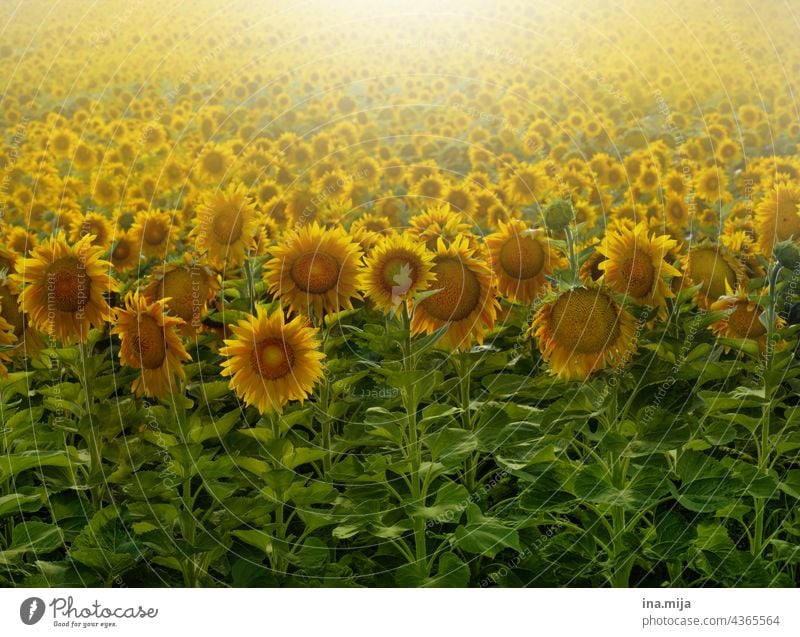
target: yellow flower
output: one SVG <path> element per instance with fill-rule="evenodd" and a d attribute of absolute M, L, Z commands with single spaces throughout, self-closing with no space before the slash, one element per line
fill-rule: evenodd
<path fill-rule="evenodd" d="M 94 236 L 86 235 L 71 247 L 62 236 L 49 237 L 33 250 L 31 258 L 24 258 L 18 266 L 18 273 L 10 278 L 24 288 L 20 297 L 20 305 L 36 329 L 64 342 L 69 342 L 76 338 L 83 342 L 87 340 L 90 326 L 101 327 L 114 315 L 103 295 L 118 290 L 119 284 L 110 274 L 111 264 L 100 258 L 105 249 L 91 245 Z"/>
<path fill-rule="evenodd" d="M 800 242 L 800 188 L 787 182 L 778 182 L 756 207 L 755 224 L 761 253 L 767 260 L 771 260 L 774 244 L 792 238 L 795 242 Z"/>
<path fill-rule="evenodd" d="M 632 229 L 622 228 L 608 232 L 598 251 L 607 258 L 597 266 L 604 274 L 604 283 L 613 290 L 625 295 L 639 305 L 657 308 L 662 312 L 666 304 L 666 299 L 674 296 L 663 277 L 680 276 L 680 272 L 666 261 L 668 254 L 676 245 L 676 241 L 665 235 L 658 236 L 649 234 L 647 222 L 642 221 Z"/>
<path fill-rule="evenodd" d="M 120 336 L 121 342 L 119 357 L 123 365 L 141 370 L 140 376 L 134 380 L 132 387 L 137 396 L 164 398 L 180 389 L 175 379 L 186 380 L 182 361 L 191 360 L 176 330 L 183 322 L 180 318 L 168 316 L 163 300 L 149 303 L 143 295 L 133 292 L 125 296 L 125 308 L 116 308 L 116 320 L 112 333 Z"/>
<path fill-rule="evenodd" d="M 159 210 L 137 211 L 133 224 L 128 232 L 128 236 L 134 245 L 136 250 L 147 258 L 156 258 L 160 260 L 166 259 L 174 248 L 179 230 L 173 224 L 173 214 Z"/>
<path fill-rule="evenodd" d="M 626 364 L 636 350 L 634 318 L 624 309 L 620 308 L 609 291 L 601 287 L 578 287 L 562 292 L 543 305 L 538 311 L 534 319 L 531 330 L 544 360 L 549 363 L 551 373 L 563 379 L 585 379 L 593 372 L 609 366 L 616 367 Z"/>
<path fill-rule="evenodd" d="M 496 277 L 498 289 L 501 295 L 515 302 L 529 304 L 545 289 L 546 277 L 552 275 L 555 269 L 567 267 L 566 260 L 553 246 L 543 230 L 531 230 L 522 220 L 512 220 L 508 223 L 499 222 L 499 231 L 486 237 L 490 261 Z"/>
<path fill-rule="evenodd" d="M 77 242 L 80 238 L 86 235 L 93 235 L 94 239 L 91 245 L 107 248 L 111 245 L 112 237 L 111 225 L 108 219 L 105 215 L 94 212 L 88 212 L 81 216 L 76 216 L 71 218 L 71 224 L 69 239 L 73 243 Z"/>
<path fill-rule="evenodd" d="M 757 341 L 761 353 L 765 352 L 767 341 L 767 329 L 760 320 L 764 310 L 757 302 L 749 300 L 745 291 L 741 286 L 734 295 L 729 286 L 726 294 L 710 305 L 711 312 L 723 311 L 727 313 L 725 317 L 711 324 L 709 328 L 715 335 L 735 339 L 748 339 Z M 730 351 L 730 346 L 725 346 L 724 351 Z"/>
<path fill-rule="evenodd" d="M 12 327 L 5 319 L 3 315 L 3 304 L 5 301 L 0 295 L 0 378 L 5 378 L 8 374 L 8 369 L 5 364 L 12 360 L 12 350 L 8 350 L 3 348 L 15 345 L 17 340 Z"/>
<path fill-rule="evenodd" d="M 272 259 L 266 264 L 264 276 L 272 293 L 281 299 L 293 313 L 309 313 L 313 310 L 316 318 L 322 318 L 327 313 L 352 308 L 352 298 L 361 299 L 357 289 L 359 266 L 363 254 L 360 246 L 352 241 L 344 230 L 338 227 L 330 229 L 322 228 L 316 222 L 300 228 L 272 249 Z"/>
<path fill-rule="evenodd" d="M 743 266 L 721 246 L 713 244 L 701 244 L 690 249 L 688 253 L 682 258 L 682 267 L 685 287 L 701 286 L 695 297 L 695 302 L 702 307 L 707 309 L 710 305 L 726 292 L 726 288 L 734 289 L 743 279 Z"/>
<path fill-rule="evenodd" d="M 123 231 L 118 233 L 116 240 L 110 252 L 109 258 L 116 273 L 122 273 L 130 271 L 139 264 L 140 255 L 137 244 L 131 239 L 128 233 Z"/>
<path fill-rule="evenodd" d="M 426 289 L 434 277 L 432 270 L 433 254 L 422 245 L 414 241 L 407 235 L 389 235 L 381 240 L 371 251 L 365 261 L 360 280 L 362 288 L 378 309 L 386 313 L 393 314 L 400 310 L 402 303 L 412 298 L 418 292 Z"/>
<path fill-rule="evenodd" d="M 282 311 L 276 311 L 269 315 L 263 306 L 258 306 L 256 316 L 251 316 L 232 327 L 233 337 L 225 340 L 225 346 L 219 352 L 227 358 L 222 364 L 221 376 L 230 377 L 230 387 L 248 405 L 253 405 L 262 413 L 273 411 L 281 413 L 287 402 L 294 400 L 303 401 L 323 376 L 322 362 L 324 355 L 321 351 L 317 330 L 307 326 L 305 317 L 297 317 L 286 323 Z"/>
<path fill-rule="evenodd" d="M 220 270 L 237 267 L 244 262 L 246 250 L 251 247 L 255 234 L 256 218 L 255 211 L 242 187 L 229 187 L 228 189 L 209 194 L 198 208 L 190 236 L 194 239 L 197 252 L 201 255 L 206 255 L 211 265 Z"/>
<path fill-rule="evenodd" d="M 214 298 L 221 288 L 219 276 L 206 266 L 198 263 L 193 263 L 187 256 L 182 263 L 169 263 L 162 266 L 142 293 L 148 301 L 164 300 L 166 309 L 184 322 L 179 328 L 184 335 L 192 334 L 200 328 L 209 302 Z"/>
<path fill-rule="evenodd" d="M 449 326 L 443 339 L 450 349 L 467 349 L 471 346 L 473 338 L 482 344 L 485 329 L 491 329 L 495 321 L 498 307 L 492 273 L 488 265 L 475 256 L 475 252 L 465 237 L 458 237 L 448 246 L 441 238 L 438 243 L 433 268 L 434 279 L 430 285 L 430 289 L 439 291 L 414 306 L 411 325 L 412 333 L 432 333 L 446 325 Z"/>

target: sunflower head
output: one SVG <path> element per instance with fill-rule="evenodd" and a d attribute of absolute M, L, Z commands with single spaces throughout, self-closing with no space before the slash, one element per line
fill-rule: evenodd
<path fill-rule="evenodd" d="M 499 292 L 505 297 L 518 303 L 529 304 L 545 289 L 546 277 L 552 275 L 554 270 L 567 267 L 566 260 L 552 244 L 543 230 L 531 230 L 522 220 L 512 220 L 507 223 L 499 222 L 500 230 L 486 238 L 490 261 L 495 275 Z"/>
<path fill-rule="evenodd" d="M 247 194 L 241 187 L 234 186 L 208 195 L 198 208 L 190 236 L 194 239 L 197 252 L 202 255 L 206 255 L 211 265 L 217 269 L 234 268 L 243 264 L 248 249 L 252 246 L 255 235 L 256 214 Z"/>
<path fill-rule="evenodd" d="M 495 322 L 498 306 L 492 272 L 488 265 L 478 257 L 466 238 L 460 237 L 449 245 L 440 239 L 433 262 L 433 279 L 429 288 L 438 291 L 414 306 L 411 327 L 413 333 L 431 333 L 447 325 L 448 329 L 444 337 L 445 344 L 452 349 L 469 349 L 473 338 L 482 343 L 485 329 L 491 329 Z"/>
<path fill-rule="evenodd" d="M 796 242 L 800 242 L 800 187 L 788 182 L 783 181 L 775 184 L 773 188 L 764 197 L 756 207 L 755 224 L 759 240 L 759 246 L 762 254 L 767 260 L 771 260 L 774 245 L 779 242 L 791 239 Z"/>
<path fill-rule="evenodd" d="M 143 293 L 149 302 L 164 300 L 166 309 L 173 315 L 181 319 L 180 332 L 185 335 L 192 334 L 200 329 L 208 304 L 217 294 L 221 288 L 219 276 L 206 265 L 185 258 L 183 263 L 168 263 L 161 266 L 160 271 L 155 274 Z"/>
<path fill-rule="evenodd" d="M 411 299 L 418 292 L 426 289 L 433 278 L 432 268 L 434 255 L 421 244 L 414 242 L 406 235 L 390 235 L 383 238 L 370 252 L 362 269 L 360 282 L 362 288 L 377 308 L 386 313 L 393 314 L 399 311 L 403 303 Z"/>
<path fill-rule="evenodd" d="M 722 311 L 726 313 L 725 317 L 711 324 L 708 328 L 718 336 L 740 340 L 745 339 L 757 341 L 760 352 L 766 351 L 767 329 L 762 322 L 763 309 L 759 303 L 749 299 L 744 287 L 739 286 L 734 294 L 728 286 L 726 295 L 722 296 L 709 306 L 712 312 Z M 782 319 L 778 318 L 779 323 L 776 328 L 782 327 L 783 323 Z M 727 344 L 724 348 L 726 352 L 731 349 Z"/>
<path fill-rule="evenodd" d="M 282 311 L 275 311 L 270 315 L 263 306 L 258 306 L 256 316 L 250 316 L 231 328 L 234 337 L 225 340 L 225 346 L 219 352 L 227 358 L 222 365 L 222 375 L 230 378 L 230 387 L 246 404 L 255 406 L 261 413 L 274 411 L 281 413 L 288 402 L 295 400 L 302 402 L 312 391 L 323 375 L 322 361 L 325 355 L 320 351 L 320 343 L 317 330 L 307 326 L 307 319 L 299 316 L 286 323 Z"/>
<path fill-rule="evenodd" d="M 707 308 L 715 301 L 725 294 L 728 288 L 733 289 L 743 281 L 743 268 L 740 262 L 730 255 L 723 246 L 709 243 L 704 243 L 691 248 L 683 258 L 684 286 L 693 287 L 697 285 L 701 286 L 695 296 L 695 300 L 702 308 Z"/>
<path fill-rule="evenodd" d="M 177 379 L 185 380 L 185 373 L 182 366 L 182 361 L 191 360 L 176 329 L 184 322 L 179 318 L 168 316 L 164 300 L 150 302 L 137 291 L 126 295 L 124 307 L 115 309 L 116 321 L 111 333 L 119 335 L 121 342 L 119 357 L 122 365 L 141 370 L 139 377 L 133 383 L 133 388 L 137 396 L 163 398 L 179 389 Z"/>
<path fill-rule="evenodd" d="M 544 360 L 549 362 L 551 373 L 565 379 L 584 379 L 593 372 L 608 366 L 620 366 L 625 364 L 636 350 L 634 318 L 616 302 L 610 291 L 602 287 L 593 286 L 568 289 L 555 295 L 539 309 L 534 318 L 531 330 Z"/>

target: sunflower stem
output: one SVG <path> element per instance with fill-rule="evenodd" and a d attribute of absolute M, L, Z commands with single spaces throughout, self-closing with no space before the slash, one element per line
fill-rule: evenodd
<path fill-rule="evenodd" d="M 247 280 L 248 290 L 248 295 L 250 314 L 255 316 L 256 310 L 256 299 L 254 275 L 251 261 L 249 257 L 246 257 L 244 261 L 244 268 Z"/>

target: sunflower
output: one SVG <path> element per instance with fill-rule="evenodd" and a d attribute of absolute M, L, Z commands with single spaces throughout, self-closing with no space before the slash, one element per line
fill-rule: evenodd
<path fill-rule="evenodd" d="M 309 312 L 313 309 L 316 318 L 320 318 L 327 313 L 352 308 L 352 298 L 361 299 L 357 289 L 359 266 L 363 254 L 359 245 L 353 242 L 342 228 L 323 228 L 317 223 L 306 225 L 289 235 L 283 242 L 272 249 L 272 259 L 266 264 L 264 276 L 272 293 L 280 298 L 293 313 Z"/>
<path fill-rule="evenodd" d="M 740 262 L 730 255 L 724 247 L 715 244 L 703 243 L 690 249 L 683 259 L 683 271 L 684 285 L 688 287 L 701 286 L 694 299 L 702 308 L 707 308 L 720 297 L 726 293 L 726 288 L 733 288 L 743 280 L 743 268 Z"/>
<path fill-rule="evenodd" d="M 116 321 L 111 333 L 120 335 L 121 343 L 119 357 L 122 364 L 135 369 L 141 369 L 141 375 L 134 380 L 132 387 L 137 396 L 164 398 L 178 389 L 176 379 L 185 380 L 182 361 L 191 360 L 176 330 L 182 323 L 182 319 L 167 315 L 164 300 L 149 303 L 145 297 L 137 292 L 126 295 L 124 308 L 115 309 Z"/>
<path fill-rule="evenodd" d="M 245 258 L 245 251 L 251 247 L 255 233 L 256 218 L 255 211 L 243 189 L 239 187 L 229 187 L 228 189 L 208 195 L 202 204 L 198 207 L 193 228 L 190 234 L 195 240 L 197 252 L 202 255 L 207 254 L 209 262 L 217 269 L 234 268 L 242 264 Z"/>
<path fill-rule="evenodd" d="M 2 312 L 4 303 L 0 302 L 0 378 L 4 378 L 8 376 L 8 369 L 5 364 L 12 360 L 12 350 L 4 349 L 15 345 L 17 340 L 12 327 L 3 317 Z"/>
<path fill-rule="evenodd" d="M 128 236 L 132 242 L 137 252 L 142 254 L 146 258 L 157 258 L 163 260 L 171 253 L 175 245 L 178 230 L 173 224 L 173 215 L 167 212 L 159 210 L 143 210 L 135 214 L 133 223 L 128 232 Z"/>
<path fill-rule="evenodd" d="M 452 349 L 465 349 L 470 348 L 472 337 L 482 344 L 484 330 L 493 328 L 499 304 L 494 296 L 496 292 L 491 269 L 487 264 L 475 256 L 475 251 L 466 237 L 458 237 L 449 245 L 439 239 L 433 265 L 434 280 L 429 287 L 440 290 L 414 306 L 411 327 L 413 335 L 423 332 L 429 334 L 447 325 L 448 329 L 444 337 L 446 344 Z"/>
<path fill-rule="evenodd" d="M 486 237 L 490 263 L 495 274 L 498 288 L 501 295 L 517 303 L 530 304 L 545 288 L 545 278 L 553 274 L 554 270 L 566 267 L 566 260 L 553 246 L 543 230 L 531 230 L 522 220 L 512 220 L 508 223 L 499 222 L 499 231 Z"/>
<path fill-rule="evenodd" d="M 93 245 L 108 248 L 111 243 L 112 230 L 111 225 L 108 219 L 105 215 L 94 212 L 88 212 L 81 216 L 75 216 L 71 218 L 69 240 L 74 243 L 84 236 L 90 234 L 94 236 Z"/>
<path fill-rule="evenodd" d="M 420 242 L 425 244 L 428 249 L 435 252 L 440 238 L 449 243 L 461 236 L 471 236 L 471 226 L 465 220 L 462 214 L 451 209 L 446 205 L 433 205 L 412 217 L 409 221 L 410 226 L 407 231 L 411 236 Z"/>
<path fill-rule="evenodd" d="M 122 231 L 118 234 L 109 255 L 110 260 L 114 269 L 118 273 L 123 273 L 131 270 L 138 265 L 140 256 L 137 245 L 130 237 L 128 232 Z"/>
<path fill-rule="evenodd" d="M 530 204 L 539 201 L 550 188 L 550 180 L 546 172 L 539 165 L 522 164 L 510 174 L 505 184 L 505 191 L 510 202 L 521 204 Z"/>
<path fill-rule="evenodd" d="M 433 254 L 422 245 L 414 241 L 407 235 L 389 235 L 381 240 L 371 251 L 365 261 L 360 280 L 361 286 L 377 308 L 386 313 L 393 314 L 399 310 L 403 302 L 412 298 L 418 292 L 426 289 L 434 277 L 432 270 Z"/>
<path fill-rule="evenodd" d="M 676 194 L 668 194 L 664 206 L 664 211 L 665 221 L 672 231 L 680 234 L 684 230 L 689 227 L 690 218 L 689 217 L 689 207 L 684 198 Z"/>
<path fill-rule="evenodd" d="M 27 313 L 33 327 L 63 342 L 69 342 L 76 338 L 83 342 L 87 339 L 90 326 L 100 327 L 112 319 L 113 313 L 102 293 L 117 291 L 120 284 L 109 274 L 111 264 L 101 258 L 104 248 L 92 246 L 93 235 L 86 235 L 71 247 L 60 234 L 49 238 L 33 249 L 31 258 L 25 258 L 18 266 L 18 274 L 12 275 L 11 280 L 24 287 L 20 297 L 20 307 Z"/>
<path fill-rule="evenodd" d="M 757 341 L 761 353 L 765 352 L 767 341 L 767 329 L 760 320 L 764 310 L 758 303 L 749 299 L 744 289 L 740 285 L 734 295 L 729 286 L 726 294 L 710 305 L 711 312 L 723 311 L 727 313 L 725 317 L 711 324 L 709 328 L 715 335 L 735 339 L 748 339 Z M 726 352 L 730 351 L 730 346 L 723 347 Z"/>
<path fill-rule="evenodd" d="M 602 287 L 577 287 L 562 292 L 554 296 L 539 309 L 534 318 L 531 328 L 532 335 L 538 342 L 538 346 L 544 360 L 549 363 L 551 373 L 563 379 L 585 379 L 593 372 L 608 366 L 617 367 L 624 365 L 636 351 L 635 334 L 635 325 L 633 317 L 615 301 L 610 291 Z"/>
<path fill-rule="evenodd" d="M 756 207 L 755 222 L 761 253 L 767 260 L 771 259 L 774 244 L 791 238 L 800 243 L 800 188 L 787 182 L 778 182 Z"/>
<path fill-rule="evenodd" d="M 230 152 L 223 148 L 212 145 L 208 145 L 201 153 L 198 160 L 198 165 L 199 171 L 202 177 L 209 182 L 221 183 L 233 163 L 233 158 Z"/>
<path fill-rule="evenodd" d="M 164 300 L 166 309 L 184 322 L 180 327 L 181 332 L 187 335 L 193 333 L 201 326 L 208 304 L 217 294 L 221 288 L 219 276 L 208 267 L 191 261 L 187 254 L 183 263 L 173 263 L 163 264 L 142 293 L 148 301 Z"/>
<path fill-rule="evenodd" d="M 27 316 L 19 309 L 19 287 L 8 277 L 0 275 L 0 317 L 8 323 L 14 335 L 22 343 L 15 351 L 11 353 L 11 357 L 26 353 L 31 356 L 35 355 L 44 345 L 40 336 L 36 330 L 29 326 Z"/>
<path fill-rule="evenodd" d="M 727 201 L 728 197 L 727 188 L 727 178 L 723 172 L 716 167 L 712 166 L 704 169 L 696 176 L 695 183 L 695 188 L 699 197 L 708 202 Z"/>
<path fill-rule="evenodd" d="M 276 311 L 269 315 L 263 306 L 257 306 L 255 316 L 250 316 L 231 328 L 234 337 L 225 340 L 225 346 L 219 352 L 227 358 L 222 364 L 221 376 L 231 377 L 230 386 L 246 404 L 255 406 L 261 413 L 276 411 L 281 414 L 284 406 L 291 400 L 303 401 L 310 393 L 323 376 L 323 367 L 321 362 L 325 356 L 320 350 L 320 342 L 317 330 L 306 325 L 306 318 L 298 316 L 286 323 L 282 311 Z"/>
<path fill-rule="evenodd" d="M 606 259 L 597 266 L 604 274 L 604 281 L 609 287 L 631 299 L 639 305 L 657 308 L 662 312 L 666 305 L 666 299 L 674 296 L 663 277 L 680 276 L 680 272 L 666 261 L 668 254 L 676 245 L 676 241 L 665 235 L 658 236 L 649 234 L 647 222 L 642 221 L 632 229 L 621 228 L 607 233 L 598 250 Z"/>

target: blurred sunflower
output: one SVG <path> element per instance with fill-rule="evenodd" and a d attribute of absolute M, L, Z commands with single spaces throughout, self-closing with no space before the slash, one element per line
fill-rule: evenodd
<path fill-rule="evenodd" d="M 489 259 L 496 278 L 498 291 L 503 296 L 517 303 L 530 304 L 545 289 L 546 277 L 552 275 L 554 270 L 567 267 L 567 263 L 563 256 L 551 243 L 543 229 L 534 230 L 529 228 L 526 223 L 520 220 L 512 220 L 507 223 L 499 222 L 499 231 L 486 237 Z"/>
<path fill-rule="evenodd" d="M 162 399 L 180 389 L 176 379 L 185 380 L 185 373 L 181 362 L 191 360 L 176 330 L 182 323 L 182 319 L 167 315 L 164 300 L 149 303 L 145 297 L 137 292 L 126 295 L 124 308 L 115 308 L 116 320 L 111 333 L 119 335 L 121 342 L 119 357 L 122 364 L 142 371 L 140 376 L 134 380 L 132 387 L 136 395 Z"/>
<path fill-rule="evenodd" d="M 133 223 L 128 232 L 128 237 L 134 245 L 137 252 L 142 254 L 146 258 L 166 259 L 174 249 L 179 229 L 173 223 L 173 214 L 160 210 L 154 209 L 140 211 L 135 214 Z"/>
<path fill-rule="evenodd" d="M 472 244 L 474 239 L 471 231 L 471 226 L 465 220 L 462 214 L 451 209 L 446 205 L 433 205 L 410 218 L 407 232 L 418 241 L 425 244 L 428 249 L 435 252 L 440 238 L 448 244 L 460 237 L 469 236 Z"/>
<path fill-rule="evenodd" d="M 649 233 L 648 225 L 645 221 L 638 223 L 633 229 L 621 228 L 607 233 L 598 251 L 607 258 L 597 266 L 604 274 L 604 283 L 610 288 L 625 295 L 639 305 L 658 308 L 661 315 L 666 305 L 666 299 L 674 296 L 663 278 L 680 276 L 680 272 L 666 261 L 669 252 L 675 247 L 677 242 L 665 235 L 658 236 Z"/>
<path fill-rule="evenodd" d="M 411 327 L 413 334 L 424 333 L 431 334 L 445 325 L 449 326 L 443 340 L 452 349 L 468 349 L 474 339 L 482 344 L 484 331 L 493 327 L 499 305 L 495 297 L 496 292 L 491 269 L 486 263 L 475 256 L 475 249 L 471 247 L 467 238 L 459 237 L 448 245 L 439 239 L 433 265 L 434 278 L 430 285 L 431 290 L 440 290 L 414 306 Z"/>
<path fill-rule="evenodd" d="M 183 263 L 169 263 L 162 265 L 145 288 L 143 294 L 150 303 L 163 299 L 165 308 L 184 322 L 178 328 L 185 335 L 192 334 L 200 328 L 209 303 L 219 292 L 221 288 L 219 276 L 208 267 L 191 261 L 187 254 Z"/>
<path fill-rule="evenodd" d="M 8 375 L 8 369 L 5 363 L 9 363 L 12 359 L 12 348 L 17 342 L 17 338 L 14 333 L 12 327 L 5 319 L 2 314 L 3 306 L 2 300 L 0 300 L 0 378 L 6 378 Z"/>
<path fill-rule="evenodd" d="M 139 263 L 140 257 L 138 246 L 130 237 L 128 232 L 124 231 L 120 231 L 117 236 L 109 255 L 110 262 L 117 273 L 124 273 L 129 271 L 136 267 Z"/>
<path fill-rule="evenodd" d="M 360 262 L 363 254 L 360 246 L 352 241 L 342 228 L 322 228 L 315 222 L 290 234 L 283 242 L 272 249 L 272 259 L 266 264 L 264 275 L 271 291 L 294 313 L 310 313 L 313 308 L 315 318 L 321 318 L 327 313 L 352 308 L 352 299 L 361 299 L 357 289 Z"/>
<path fill-rule="evenodd" d="M 225 345 L 219 352 L 227 359 L 222 362 L 221 376 L 230 377 L 230 387 L 248 405 L 253 405 L 262 413 L 275 411 L 281 414 L 286 403 L 293 400 L 304 401 L 323 376 L 322 360 L 326 357 L 320 350 L 318 330 L 308 327 L 305 318 L 298 316 L 287 323 L 281 310 L 275 311 L 270 315 L 263 306 L 257 306 L 255 316 L 250 316 L 231 327 L 233 337 L 225 340 Z"/>
<path fill-rule="evenodd" d="M 389 235 L 381 240 L 371 251 L 365 261 L 360 280 L 361 287 L 377 308 L 386 313 L 393 314 L 399 311 L 403 302 L 411 299 L 417 292 L 427 289 L 434 276 L 432 271 L 433 255 L 423 245 L 413 241 L 408 235 Z"/>
<path fill-rule="evenodd" d="M 230 187 L 225 190 L 209 194 L 198 207 L 190 235 L 195 241 L 197 252 L 201 255 L 207 255 L 210 264 L 217 269 L 234 268 L 242 264 L 245 258 L 245 252 L 251 247 L 255 234 L 256 216 L 254 208 L 242 187 Z"/>
<path fill-rule="evenodd" d="M 94 239 L 91 245 L 108 248 L 111 243 L 112 229 L 109 219 L 104 214 L 93 212 L 88 212 L 81 216 L 71 217 L 69 240 L 74 243 L 82 237 L 86 235 L 93 235 Z"/>
<path fill-rule="evenodd" d="M 757 205 L 755 216 L 755 225 L 758 237 L 761 253 L 767 260 L 771 259 L 774 244 L 791 238 L 800 243 L 800 187 L 788 182 L 778 182 Z"/>
<path fill-rule="evenodd" d="M 615 301 L 610 291 L 602 287 L 577 287 L 556 294 L 537 311 L 531 327 L 531 333 L 538 342 L 538 346 L 544 360 L 549 363 L 551 373 L 563 379 L 585 379 L 593 372 L 608 366 L 623 366 L 636 350 L 635 335 L 635 323 L 633 317 Z"/>
<path fill-rule="evenodd" d="M 101 327 L 113 318 L 113 313 L 102 294 L 119 290 L 119 284 L 110 274 L 111 264 L 101 258 L 104 248 L 91 245 L 93 235 L 86 235 L 71 247 L 60 234 L 45 240 L 33 250 L 30 258 L 25 258 L 18 266 L 18 273 L 11 277 L 13 281 L 24 287 L 18 302 L 35 328 L 62 342 L 70 342 L 76 338 L 83 342 L 87 340 L 90 326 Z"/>

